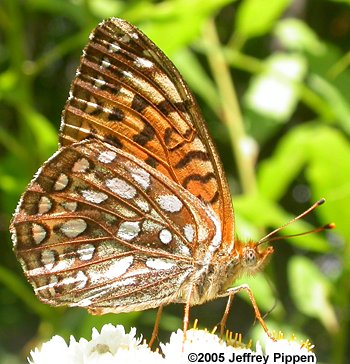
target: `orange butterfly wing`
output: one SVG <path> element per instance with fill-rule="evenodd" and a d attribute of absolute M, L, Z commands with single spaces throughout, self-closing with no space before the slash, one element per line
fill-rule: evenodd
<path fill-rule="evenodd" d="M 90 41 L 84 50 L 77 76 L 73 81 L 69 98 L 63 113 L 60 139 L 61 145 L 65 146 L 92 136 L 105 141 L 135 156 L 185 188 L 203 201 L 211 205 L 222 223 L 222 238 L 229 252 L 234 245 L 234 219 L 230 193 L 221 163 L 195 100 L 188 87 L 175 67 L 162 51 L 139 30 L 124 20 L 114 18 L 101 23 L 90 35 Z"/>

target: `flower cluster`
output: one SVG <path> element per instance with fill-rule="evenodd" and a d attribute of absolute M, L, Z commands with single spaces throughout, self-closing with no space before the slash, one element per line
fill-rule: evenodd
<path fill-rule="evenodd" d="M 141 338 L 136 339 L 136 329 L 131 329 L 130 333 L 125 333 L 124 327 L 120 325 L 115 327 L 111 323 L 103 326 L 100 333 L 94 327 L 91 340 L 81 339 L 77 341 L 72 335 L 68 345 L 61 336 L 55 336 L 49 341 L 43 344 L 41 348 L 31 352 L 30 364 L 54 364 L 58 363 L 73 364 L 103 364 L 122 363 L 163 364 L 168 363 L 185 364 L 199 361 L 200 355 L 208 355 L 203 358 L 204 362 L 248 362 L 253 363 L 260 362 L 259 357 L 263 357 L 263 363 L 287 363 L 286 358 L 299 358 L 304 355 L 310 358 L 309 362 L 316 363 L 316 356 L 295 341 L 280 340 L 276 341 L 266 338 L 264 351 L 258 342 L 254 351 L 243 346 L 232 346 L 221 340 L 217 336 L 206 331 L 194 329 L 187 331 L 185 344 L 183 338 L 183 332 L 179 330 L 171 335 L 169 343 L 160 345 L 163 356 L 157 351 L 151 351 Z"/>

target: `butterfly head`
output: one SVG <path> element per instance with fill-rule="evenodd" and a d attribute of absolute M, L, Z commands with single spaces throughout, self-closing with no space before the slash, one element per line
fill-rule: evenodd
<path fill-rule="evenodd" d="M 274 251 L 272 246 L 264 247 L 265 243 L 270 243 L 287 238 L 306 235 L 312 233 L 334 228 L 336 224 L 332 223 L 301 233 L 292 235 L 287 235 L 283 237 L 275 235 L 287 226 L 300 219 L 324 203 L 324 198 L 315 203 L 308 209 L 282 226 L 274 230 L 262 238 L 257 242 L 252 241 L 246 244 L 242 243 L 239 241 L 235 242 L 235 249 L 239 256 L 239 260 L 244 271 L 249 274 L 253 274 L 262 269 L 267 262 L 268 258 Z"/>
<path fill-rule="evenodd" d="M 267 262 L 269 257 L 274 251 L 272 246 L 262 247 L 260 243 L 254 241 L 245 244 L 243 243 L 239 243 L 236 250 L 239 255 L 239 260 L 244 271 L 248 274 L 254 274 L 261 270 Z"/>

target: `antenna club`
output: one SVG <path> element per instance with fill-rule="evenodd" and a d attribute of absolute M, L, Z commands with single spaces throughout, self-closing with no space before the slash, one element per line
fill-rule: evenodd
<path fill-rule="evenodd" d="M 324 229 L 328 229 L 327 230 L 336 228 L 336 224 L 334 223 L 328 223 L 330 224 L 326 224 L 324 227 Z"/>
<path fill-rule="evenodd" d="M 325 198 L 321 198 L 318 202 L 317 200 L 317 204 L 316 202 L 317 206 L 323 205 L 321 204 L 325 203 L 326 199 L 325 201 Z"/>

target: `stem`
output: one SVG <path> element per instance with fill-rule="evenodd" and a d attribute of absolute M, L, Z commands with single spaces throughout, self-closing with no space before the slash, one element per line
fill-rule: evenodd
<path fill-rule="evenodd" d="M 244 124 L 233 83 L 232 77 L 218 38 L 214 22 L 212 19 L 205 29 L 205 37 L 208 42 L 207 49 L 207 55 L 213 76 L 217 85 L 220 97 L 223 114 L 223 119 L 228 129 L 232 143 L 232 152 L 236 161 L 238 169 L 239 177 L 242 189 L 245 194 L 253 194 L 256 190 L 256 185 L 255 170 L 254 166 L 256 158 L 254 148 L 244 148 L 251 141 L 245 132 Z"/>

